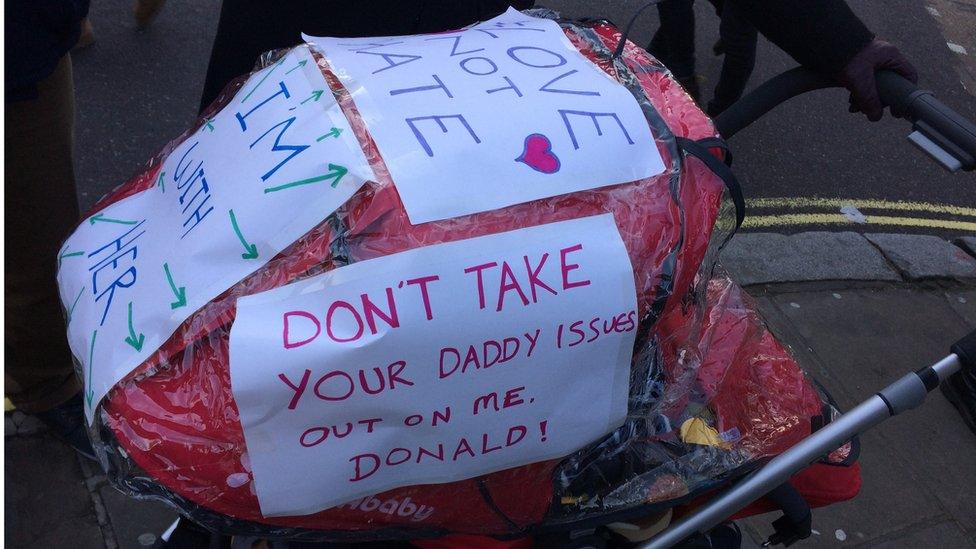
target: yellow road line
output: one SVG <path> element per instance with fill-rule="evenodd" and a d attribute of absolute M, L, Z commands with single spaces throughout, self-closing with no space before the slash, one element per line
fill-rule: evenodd
<path fill-rule="evenodd" d="M 790 214 L 747 217 L 743 224 L 744 228 L 757 228 L 781 226 L 816 225 L 821 224 L 841 224 L 858 225 L 842 214 L 827 214 L 813 213 L 811 214 Z M 976 222 L 906 217 L 878 216 L 866 216 L 868 225 L 881 226 L 900 226 L 968 231 L 976 233 Z"/>
<path fill-rule="evenodd" d="M 788 208 L 792 209 L 816 207 L 823 208 L 840 208 L 844 206 L 851 205 L 859 209 L 878 209 L 917 212 L 924 212 L 959 216 L 976 217 L 976 208 L 934 203 L 910 201 L 894 201 L 871 199 L 820 198 L 812 197 L 783 197 L 781 198 L 763 198 L 747 200 L 747 205 L 756 208 Z"/>

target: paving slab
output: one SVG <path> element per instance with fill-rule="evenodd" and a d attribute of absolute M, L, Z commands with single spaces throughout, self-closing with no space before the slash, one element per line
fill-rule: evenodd
<path fill-rule="evenodd" d="M 963 249 L 969 254 L 974 257 L 976 257 L 976 236 L 967 236 L 958 238 L 953 241 L 954 244 Z"/>
<path fill-rule="evenodd" d="M 879 248 L 884 255 L 901 273 L 907 280 L 918 280 L 940 278 L 961 279 L 976 278 L 976 259 L 961 248 L 944 239 L 929 235 L 887 234 L 868 234 L 864 236 Z"/>
<path fill-rule="evenodd" d="M 976 541 L 965 533 L 959 525 L 952 521 L 947 521 L 940 523 L 915 527 L 890 538 L 871 543 L 866 546 L 871 548 L 914 549 L 921 547 L 948 548 L 959 549 L 976 547 Z"/>
<path fill-rule="evenodd" d="M 968 327 L 940 293 L 892 287 L 884 289 L 863 289 L 781 294 L 773 296 L 771 300 L 801 340 L 785 342 L 791 346 L 803 345 L 811 350 L 833 376 L 845 381 L 842 390 L 859 400 L 900 376 L 943 357 L 960 332 Z"/>
<path fill-rule="evenodd" d="M 97 490 L 103 502 L 112 525 L 118 545 L 122 549 L 144 549 L 153 545 L 157 539 L 173 522 L 178 515 L 164 504 L 157 501 L 136 499 L 126 495 L 106 483 Z"/>
<path fill-rule="evenodd" d="M 858 402 L 899 377 L 944 356 L 949 346 L 967 327 L 941 293 L 892 288 L 885 290 L 863 290 L 779 295 L 771 299 L 801 340 L 786 342 L 809 348 L 823 367 L 830 372 L 831 389 L 843 406 Z M 877 481 L 885 493 L 883 498 L 873 501 L 854 500 L 872 521 L 884 520 L 888 528 L 897 529 L 917 522 L 920 515 L 943 511 L 968 531 L 976 531 L 976 466 L 976 439 L 940 392 L 933 392 L 922 407 L 892 419 L 865 435 L 864 456 L 865 480 L 881 471 Z M 869 525 L 850 522 L 867 535 L 872 532 Z M 900 504 L 905 500 L 916 501 L 907 508 Z M 825 510 L 827 516 L 840 506 Z"/>
<path fill-rule="evenodd" d="M 976 329 L 976 289 L 965 289 L 961 290 L 952 290 L 946 292 L 946 297 L 951 308 L 967 323 L 969 328 Z"/>
<path fill-rule="evenodd" d="M 883 255 L 862 236 L 852 232 L 833 233 L 823 232 L 806 232 L 792 235 L 785 235 L 770 233 L 744 233 L 735 236 L 723 251 L 720 261 L 731 273 L 736 281 L 744 286 L 781 282 L 869 280 L 896 281 L 901 280 L 897 272 L 888 264 Z"/>
<path fill-rule="evenodd" d="M 804 547 L 825 547 L 850 546 L 887 538 L 911 525 L 948 520 L 949 516 L 940 508 L 938 500 L 925 491 L 913 489 L 913 483 L 921 481 L 910 465 L 901 460 L 890 458 L 886 442 L 878 434 L 866 434 L 862 439 L 862 451 L 860 459 L 862 470 L 862 491 L 852 500 L 813 510 L 813 529 L 820 533 L 797 545 Z M 772 521 L 779 517 L 780 513 L 770 513 L 748 519 L 750 526 L 759 532 L 762 540 L 773 534 Z M 892 491 L 893 479 L 898 479 L 904 486 L 896 487 L 897 495 Z"/>
<path fill-rule="evenodd" d="M 82 549 L 102 548 L 106 546 L 74 451 L 49 435 L 37 435 L 29 437 L 5 437 L 5 538 L 8 547 L 23 549 L 46 549 L 52 547 L 70 547 Z"/>

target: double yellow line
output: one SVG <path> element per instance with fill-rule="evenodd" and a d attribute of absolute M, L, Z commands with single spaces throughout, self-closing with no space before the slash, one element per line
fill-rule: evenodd
<path fill-rule="evenodd" d="M 926 202 L 804 197 L 788 197 L 784 198 L 763 198 L 747 200 L 747 209 L 753 211 L 762 209 L 783 210 L 800 210 L 804 209 L 827 210 L 833 212 L 797 213 L 781 213 L 766 215 L 749 215 L 742 227 L 753 228 L 793 227 L 808 225 L 827 225 L 848 224 L 854 226 L 859 224 L 839 211 L 846 206 L 852 206 L 864 215 L 866 226 L 894 226 L 950 230 L 976 233 L 976 208 Z M 907 212 L 906 216 L 890 215 L 876 215 L 863 210 L 880 210 L 884 212 Z M 960 221 L 959 217 L 973 219 Z M 922 217 L 911 214 L 922 214 L 928 216 Z"/>

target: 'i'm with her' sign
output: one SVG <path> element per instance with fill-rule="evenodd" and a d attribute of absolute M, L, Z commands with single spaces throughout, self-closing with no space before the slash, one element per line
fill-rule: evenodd
<path fill-rule="evenodd" d="M 350 92 L 380 151 L 412 222 L 419 223 L 487 211 L 528 201 L 650 177 L 664 171 L 664 165 L 645 118 L 633 94 L 577 52 L 555 21 L 531 17 L 510 8 L 505 14 L 469 28 L 441 34 L 349 39 L 305 36 L 306 40 L 325 54 L 337 75 Z"/>
<path fill-rule="evenodd" d="M 230 337 L 231 384 L 244 431 L 256 494 L 264 516 L 305 515 L 400 486 L 450 482 L 569 454 L 618 427 L 626 418 L 630 365 L 637 324 L 635 284 L 630 260 L 611 213 L 425 247 L 356 263 L 296 283 L 240 299 Z"/>
<path fill-rule="evenodd" d="M 112 204 L 82 222 L 64 244 L 59 257 L 58 285 L 67 315 L 69 343 L 85 380 L 85 410 L 90 423 L 100 399 L 120 380 L 151 356 L 191 314 L 264 264 L 318 224 L 350 198 L 373 174 L 356 138 L 307 46 L 301 45 L 251 76 L 227 105 L 178 146 L 162 162 L 154 186 Z"/>

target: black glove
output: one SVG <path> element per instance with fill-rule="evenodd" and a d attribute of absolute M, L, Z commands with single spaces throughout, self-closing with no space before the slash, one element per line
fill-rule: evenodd
<path fill-rule="evenodd" d="M 885 41 L 875 39 L 870 42 L 854 56 L 836 77 L 839 82 L 850 91 L 850 112 L 863 112 L 871 122 L 881 119 L 884 107 L 881 102 L 874 73 L 879 70 L 891 70 L 914 83 L 918 81 L 917 71 L 895 46 Z"/>

